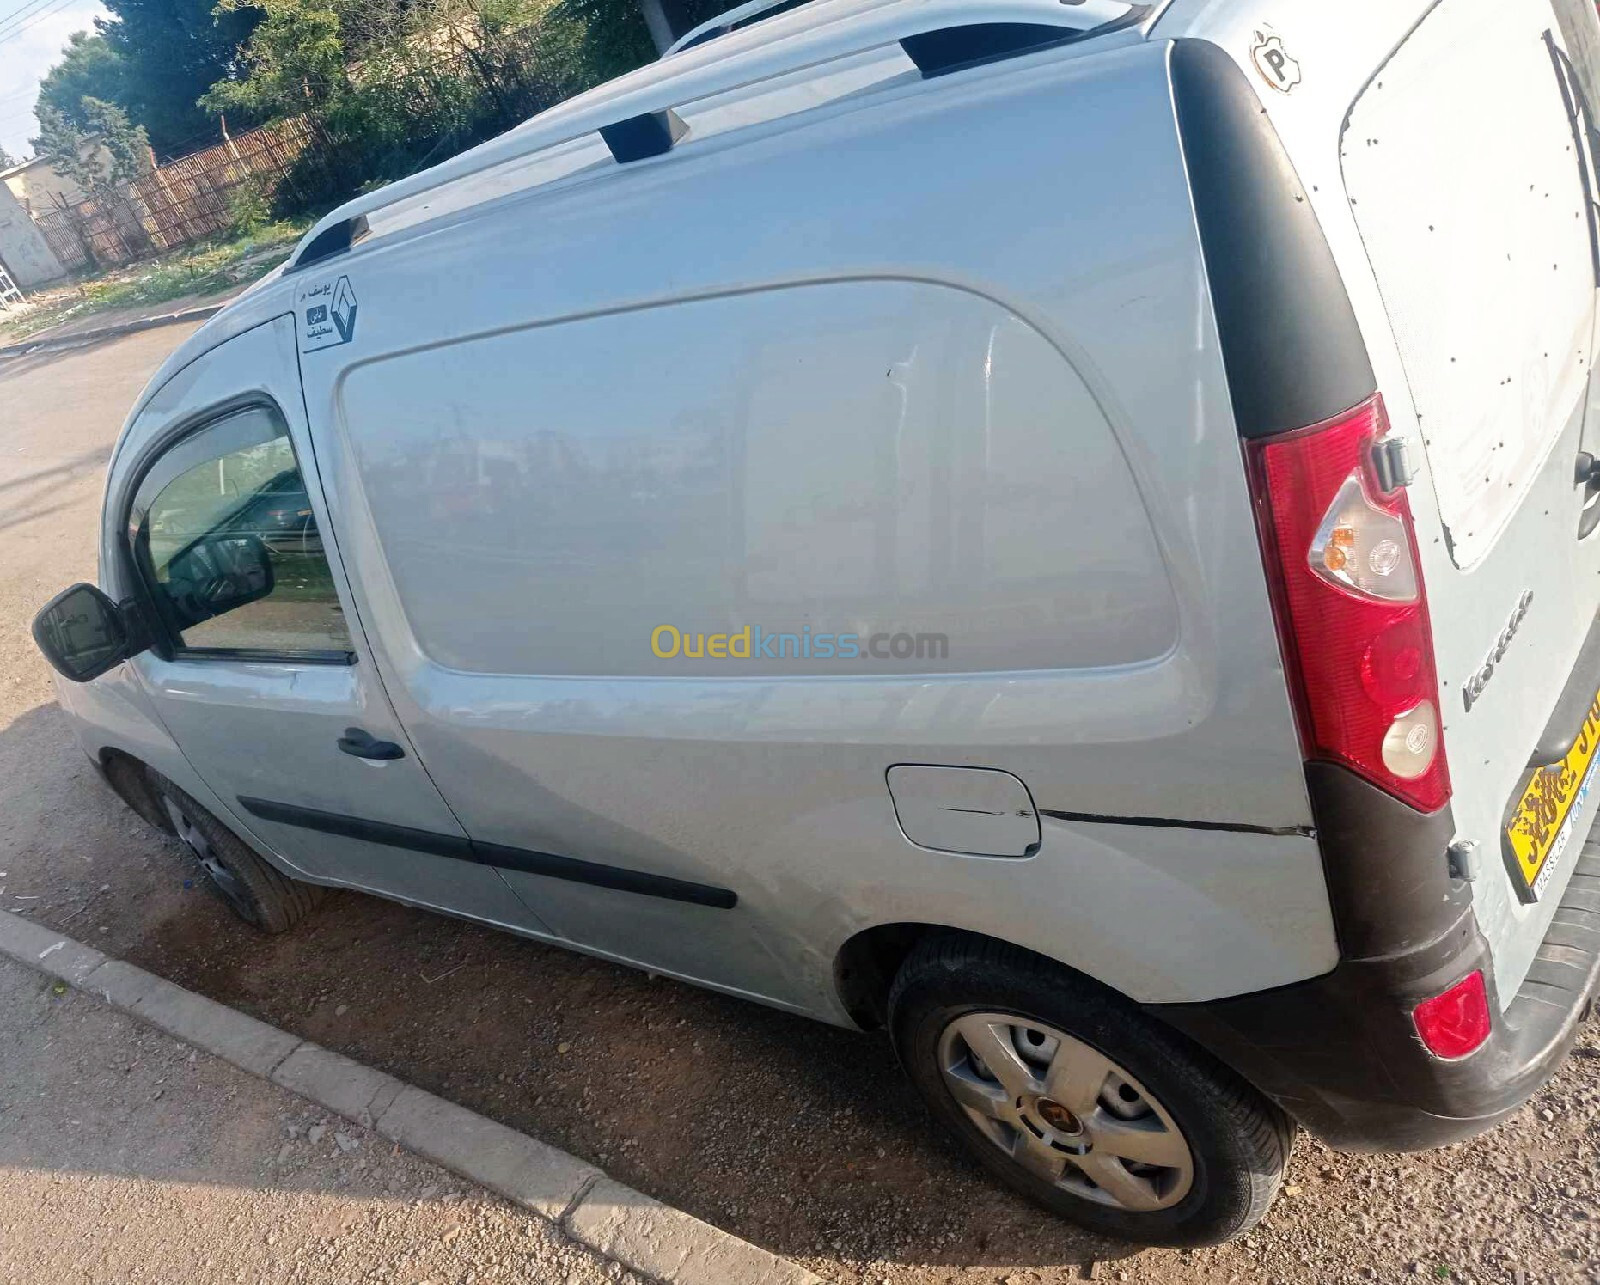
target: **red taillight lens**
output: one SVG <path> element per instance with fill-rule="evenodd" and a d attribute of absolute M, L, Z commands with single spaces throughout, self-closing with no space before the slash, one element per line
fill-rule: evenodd
<path fill-rule="evenodd" d="M 1425 1046 L 1437 1057 L 1448 1060 L 1462 1058 L 1478 1049 L 1491 1034 L 1491 1019 L 1484 977 L 1481 971 L 1475 971 L 1446 991 L 1418 1005 L 1413 1013 L 1414 1024 Z"/>
<path fill-rule="evenodd" d="M 1372 465 L 1372 446 L 1389 427 L 1380 396 L 1349 412 L 1320 425 L 1248 443 L 1250 471 L 1277 621 L 1306 756 L 1339 762 L 1422 811 L 1437 811 L 1449 798 L 1450 786 L 1439 721 L 1439 699 L 1425 587 L 1417 557 L 1412 516 L 1404 489 L 1385 495 Z"/>

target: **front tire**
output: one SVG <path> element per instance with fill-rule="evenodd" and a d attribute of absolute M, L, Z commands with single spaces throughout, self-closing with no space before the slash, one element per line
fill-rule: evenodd
<path fill-rule="evenodd" d="M 172 782 L 151 772 L 151 789 L 179 840 L 202 869 L 213 892 L 245 922 L 267 934 L 281 934 L 298 924 L 325 898 L 326 889 L 288 878 L 249 848 L 222 823 Z"/>
<path fill-rule="evenodd" d="M 1279 1109 L 1210 1057 L 1118 995 L 1037 955 L 994 941 L 942 934 L 924 941 L 907 957 L 890 995 L 890 1028 L 901 1062 L 930 1109 L 988 1172 L 1040 1205 L 1101 1235 L 1147 1244 L 1190 1246 L 1221 1243 L 1245 1232 L 1263 1216 L 1276 1195 L 1292 1144 L 1293 1126 Z"/>

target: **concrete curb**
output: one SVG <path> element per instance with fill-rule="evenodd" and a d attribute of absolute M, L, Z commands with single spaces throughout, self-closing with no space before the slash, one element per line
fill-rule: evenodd
<path fill-rule="evenodd" d="M 219 303 L 139 319 L 74 334 L 30 340 L 0 348 L 0 359 L 68 349 L 141 331 L 187 322 L 206 319 L 221 311 L 232 299 Z"/>
<path fill-rule="evenodd" d="M 136 968 L 17 915 L 0 910 L 0 954 L 68 984 L 217 1057 L 357 1123 L 560 1226 L 570 1238 L 642 1275 L 673 1285 L 822 1285 L 815 1274 L 615 1181 L 583 1161 L 450 1102 Z"/>

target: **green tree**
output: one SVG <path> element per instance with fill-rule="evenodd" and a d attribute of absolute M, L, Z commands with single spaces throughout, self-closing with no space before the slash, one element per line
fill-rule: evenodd
<path fill-rule="evenodd" d="M 71 36 L 59 62 L 41 80 L 36 112 L 52 111 L 81 130 L 89 128 L 83 105 L 84 100 L 90 99 L 124 105 L 127 97 L 127 68 L 122 55 L 113 49 L 102 34 L 80 31 Z"/>
<path fill-rule="evenodd" d="M 563 7 L 582 20 L 585 28 L 585 50 L 596 71 L 607 78 L 625 73 L 656 59 L 673 41 L 691 29 L 736 6 L 741 0 L 563 0 Z"/>
<path fill-rule="evenodd" d="M 584 51 L 586 59 L 601 79 L 609 79 L 650 62 L 659 55 L 638 0 L 563 0 L 563 7 L 582 23 L 584 31 Z"/>
<path fill-rule="evenodd" d="M 60 59 L 42 81 L 38 109 L 53 111 L 82 130 L 87 121 L 80 103 L 88 98 L 115 104 L 146 131 L 151 146 L 164 157 L 182 154 L 221 139 L 220 124 L 198 102 L 215 82 L 236 74 L 238 51 L 248 40 L 262 14 L 248 5 L 214 11 L 215 0 L 104 0 L 111 17 L 96 19 L 96 31 L 73 34 Z"/>
<path fill-rule="evenodd" d="M 232 76 L 217 83 L 203 101 L 211 111 L 265 118 L 307 117 L 318 129 L 319 146 L 303 157 L 273 200 L 279 216 L 344 197 L 359 187 L 400 177 L 491 137 L 595 82 L 582 54 L 582 23 L 551 0 L 220 0 L 222 10 L 253 4 L 261 18 Z"/>
<path fill-rule="evenodd" d="M 147 137 L 143 128 L 132 124 L 124 111 L 113 103 L 89 97 L 80 100 L 78 119 L 70 119 L 55 108 L 45 107 L 39 111 L 40 134 L 31 141 L 37 155 L 49 157 L 55 169 L 90 194 L 97 196 L 131 181 L 149 168 Z"/>
<path fill-rule="evenodd" d="M 3 146 L 0 146 L 0 170 L 5 170 L 10 168 L 19 163 L 17 159 L 12 157 Z"/>
<path fill-rule="evenodd" d="M 352 92 L 343 13 L 350 6 L 337 0 L 221 0 L 216 9 L 221 16 L 253 11 L 258 20 L 250 39 L 241 52 L 241 74 L 217 80 L 204 95 L 201 105 L 218 114 L 233 111 L 261 117 L 283 117 L 335 108 Z"/>
<path fill-rule="evenodd" d="M 125 86 L 115 101 L 147 131 L 151 145 L 162 156 L 181 154 L 220 139 L 219 124 L 198 102 L 214 83 L 235 74 L 237 52 L 249 39 L 262 15 L 246 5 L 214 12 L 215 0 L 104 0 L 112 17 L 97 24 L 108 48 L 124 62 Z"/>
<path fill-rule="evenodd" d="M 125 247 L 137 255 L 150 249 L 149 233 L 129 196 L 128 183 L 149 168 L 149 150 L 144 128 L 134 125 L 118 105 L 85 96 L 78 104 L 81 126 L 52 107 L 39 108 L 40 134 L 31 141 L 37 155 L 48 156 L 55 169 L 78 184 L 100 215 L 108 217 Z M 91 264 L 98 266 L 100 262 L 89 227 L 91 221 L 84 206 L 62 207 L 71 217 L 71 225 Z"/>

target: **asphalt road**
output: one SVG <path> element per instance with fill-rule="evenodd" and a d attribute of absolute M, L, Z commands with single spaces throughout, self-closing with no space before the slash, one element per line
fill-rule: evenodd
<path fill-rule="evenodd" d="M 622 1180 L 840 1282 L 1058 1282 L 1083 1276 L 1148 1282 L 1434 1280 L 1527 1282 L 1600 1280 L 1600 1040 L 1590 1027 L 1578 1056 L 1536 1100 L 1493 1135 L 1448 1151 L 1415 1157 L 1339 1157 L 1301 1138 L 1282 1199 L 1263 1227 L 1240 1243 L 1212 1251 L 1139 1251 L 1086 1237 L 996 1189 L 933 1133 L 882 1038 L 847 1033 L 462 923 L 343 893 L 293 935 L 267 940 L 234 921 L 209 897 L 174 845 L 150 831 L 101 787 L 70 739 L 27 631 L 34 610 L 71 580 L 92 578 L 102 469 L 126 408 L 147 375 L 187 331 L 169 328 L 82 350 L 0 363 L 0 872 L 0 903 L 281 1027 L 358 1058 L 598 1163 Z"/>

